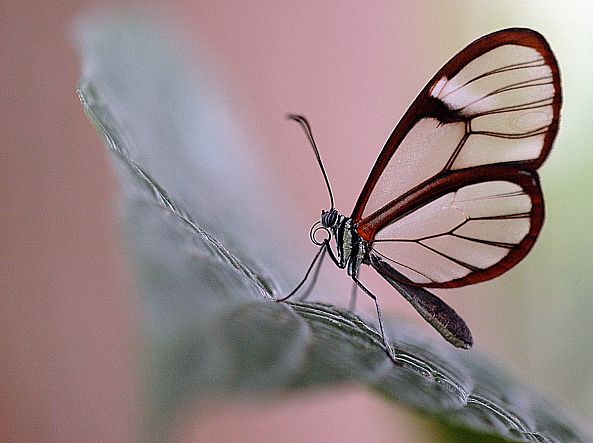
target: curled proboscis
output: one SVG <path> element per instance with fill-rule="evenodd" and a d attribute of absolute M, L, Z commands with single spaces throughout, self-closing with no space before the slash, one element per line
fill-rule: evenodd
<path fill-rule="evenodd" d="M 318 221 L 311 227 L 310 234 L 310 239 L 316 246 L 321 246 L 326 243 L 330 240 L 332 235 L 330 229 L 322 225 L 320 221 Z M 326 237 L 321 240 L 317 239 L 317 235 L 319 231 L 324 231 Z"/>

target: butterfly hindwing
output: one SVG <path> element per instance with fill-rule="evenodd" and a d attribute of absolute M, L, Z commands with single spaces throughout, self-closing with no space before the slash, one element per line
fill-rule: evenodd
<path fill-rule="evenodd" d="M 456 287 L 487 280 L 503 273 L 523 258 L 533 245 L 542 226 L 544 213 L 543 200 L 537 176 L 534 172 L 522 171 L 502 167 L 486 170 L 477 177 L 467 177 L 460 173 L 449 174 L 436 186 L 437 193 L 428 196 L 425 204 L 411 205 L 409 209 L 397 205 L 390 208 L 392 213 L 405 213 L 400 217 L 392 217 L 389 210 L 375 220 L 386 223 L 378 228 L 370 247 L 370 254 L 386 264 L 386 269 L 393 268 L 406 277 L 406 282 L 428 287 Z"/>

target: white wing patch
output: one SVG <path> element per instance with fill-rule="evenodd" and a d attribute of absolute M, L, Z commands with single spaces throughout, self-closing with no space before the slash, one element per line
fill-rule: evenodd
<path fill-rule="evenodd" d="M 448 81 L 447 77 L 443 76 L 436 84 L 431 88 L 430 95 L 436 98 L 438 97 L 442 90 L 448 82 Z"/>
<path fill-rule="evenodd" d="M 462 110 L 464 115 L 471 116 L 511 106 L 521 106 L 530 101 L 537 101 L 554 93 L 553 85 L 549 81 L 552 75 L 551 70 L 537 50 L 529 47 L 508 44 L 494 49 L 471 61 L 456 75 L 443 86 L 436 97 L 443 101 L 451 110 Z M 537 96 L 533 96 L 535 90 Z"/>

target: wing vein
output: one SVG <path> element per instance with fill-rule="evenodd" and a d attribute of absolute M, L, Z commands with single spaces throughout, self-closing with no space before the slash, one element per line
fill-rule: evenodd
<path fill-rule="evenodd" d="M 435 249 L 430 247 L 427 245 L 421 242 L 419 242 L 419 244 L 434 253 L 443 257 L 473 272 L 480 270 L 481 268 L 475 266 L 450 256 Z"/>
<path fill-rule="evenodd" d="M 454 89 L 443 96 L 438 98 L 443 99 L 451 94 L 456 92 L 474 82 L 492 75 L 509 71 L 523 69 L 527 69 L 540 67 L 546 65 L 544 59 L 540 58 L 529 62 L 521 62 L 509 65 L 492 70 L 482 74 L 467 81 L 463 84 Z"/>
<path fill-rule="evenodd" d="M 432 278 L 417 270 L 411 267 L 397 261 L 383 254 L 379 251 L 375 250 L 373 250 L 373 252 L 387 260 L 397 265 L 416 273 L 422 276 L 428 280 L 434 283 L 435 282 Z"/>
<path fill-rule="evenodd" d="M 492 91 L 491 91 L 484 95 L 471 102 L 470 102 L 459 108 L 452 109 L 453 112 L 458 112 L 472 106 L 481 101 L 502 93 L 510 91 L 516 90 L 533 87 L 543 86 L 553 84 L 553 82 L 540 83 L 532 84 L 521 84 L 524 82 L 519 82 L 521 83 L 510 84 Z"/>

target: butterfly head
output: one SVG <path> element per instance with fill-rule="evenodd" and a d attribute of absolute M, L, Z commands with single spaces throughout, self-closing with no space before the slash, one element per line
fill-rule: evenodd
<path fill-rule="evenodd" d="M 320 220 L 322 225 L 327 228 L 334 228 L 338 222 L 339 218 L 339 214 L 337 210 L 333 208 L 327 211 L 323 210 L 322 209 Z"/>

